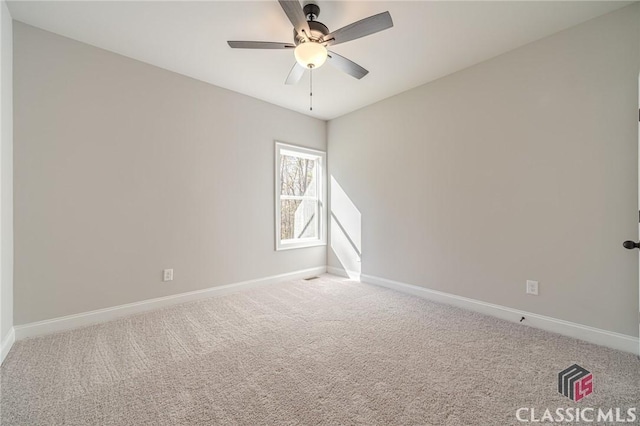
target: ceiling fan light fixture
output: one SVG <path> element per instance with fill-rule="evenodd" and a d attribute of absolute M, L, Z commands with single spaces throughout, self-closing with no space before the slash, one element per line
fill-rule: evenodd
<path fill-rule="evenodd" d="M 305 68 L 317 68 L 323 65 L 327 58 L 327 50 L 325 46 L 319 43 L 312 41 L 301 43 L 294 49 L 294 55 L 298 63 Z"/>

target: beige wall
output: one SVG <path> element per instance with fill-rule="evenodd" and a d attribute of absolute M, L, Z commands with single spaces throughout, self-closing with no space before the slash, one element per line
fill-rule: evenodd
<path fill-rule="evenodd" d="M 637 127 L 640 15 L 636 4 L 330 122 L 328 136 L 333 229 L 328 258 L 331 265 L 631 335 L 638 335 L 638 254 L 621 248 L 622 241 L 637 236 Z M 275 253 L 273 249 L 273 140 L 326 149 L 327 133 L 323 122 L 15 22 L 15 211 L 16 215 L 15 324 L 19 324 L 326 264 L 326 253 L 321 247 Z M 540 280 L 540 297 L 524 295 L 525 279 Z M 176 281 L 162 283 L 161 269 L 175 268 Z"/>
<path fill-rule="evenodd" d="M 326 146 L 326 122 L 305 116 L 16 22 L 14 26 L 15 107 L 15 325 L 162 296 L 326 265 L 326 247 L 274 252 L 274 139 L 324 150 Z M 166 283 L 160 282 L 162 268 L 175 268 L 175 281 Z"/>
<path fill-rule="evenodd" d="M 5 1 L 0 1 L 0 170 L 0 272 L 0 342 L 3 342 L 13 327 L 13 134 L 12 61 L 13 57 L 12 40 L 12 19 Z"/>
<path fill-rule="evenodd" d="M 329 263 L 335 267 L 360 268 L 363 274 L 400 281 L 634 336 L 638 336 L 638 252 L 622 249 L 622 241 L 638 236 L 638 74 L 640 70 L 638 5 L 633 5 L 329 122 L 329 173 L 334 179 L 331 209 L 353 241 L 348 242 L 342 229 L 332 224 Z M 525 296 L 526 279 L 540 281 L 540 296 Z"/>

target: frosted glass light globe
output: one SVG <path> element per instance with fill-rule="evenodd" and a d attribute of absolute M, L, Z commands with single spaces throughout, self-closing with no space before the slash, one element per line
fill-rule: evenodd
<path fill-rule="evenodd" d="M 327 50 L 321 43 L 310 41 L 308 42 L 301 43 L 294 49 L 294 55 L 298 63 L 305 68 L 317 68 L 323 65 L 327 58 Z"/>

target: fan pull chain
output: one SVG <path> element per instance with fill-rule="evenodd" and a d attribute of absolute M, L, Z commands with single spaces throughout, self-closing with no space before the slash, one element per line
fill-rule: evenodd
<path fill-rule="evenodd" d="M 313 97 L 312 99 L 313 93 L 312 94 L 313 89 L 313 84 L 312 86 L 313 78 L 313 69 L 314 68 L 310 67 L 310 111 L 314 110 L 313 109 Z"/>

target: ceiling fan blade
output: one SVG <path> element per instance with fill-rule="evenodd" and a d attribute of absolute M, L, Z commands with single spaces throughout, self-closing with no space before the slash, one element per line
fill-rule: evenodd
<path fill-rule="evenodd" d="M 348 59 L 335 53 L 336 52 L 328 51 L 328 62 L 337 68 L 354 77 L 360 79 L 367 75 L 369 71 L 365 69 L 359 65 Z"/>
<path fill-rule="evenodd" d="M 334 45 L 367 36 L 386 29 L 393 27 L 393 22 L 391 16 L 388 11 L 360 20 L 337 30 L 325 36 L 323 39 L 328 45 Z"/>
<path fill-rule="evenodd" d="M 228 41 L 229 46 L 233 48 L 259 49 L 282 49 L 295 48 L 295 45 L 288 43 L 271 42 L 253 41 Z"/>
<path fill-rule="evenodd" d="M 304 31 L 304 37 L 307 38 L 309 37 L 311 33 L 305 15 L 301 6 L 298 0 L 278 0 L 282 8 L 292 24 L 294 26 L 296 33 L 301 35 Z"/>
<path fill-rule="evenodd" d="M 289 85 L 293 85 L 295 84 L 300 80 L 304 73 L 306 69 L 302 66 L 296 62 L 290 71 L 286 79 L 285 84 Z"/>

